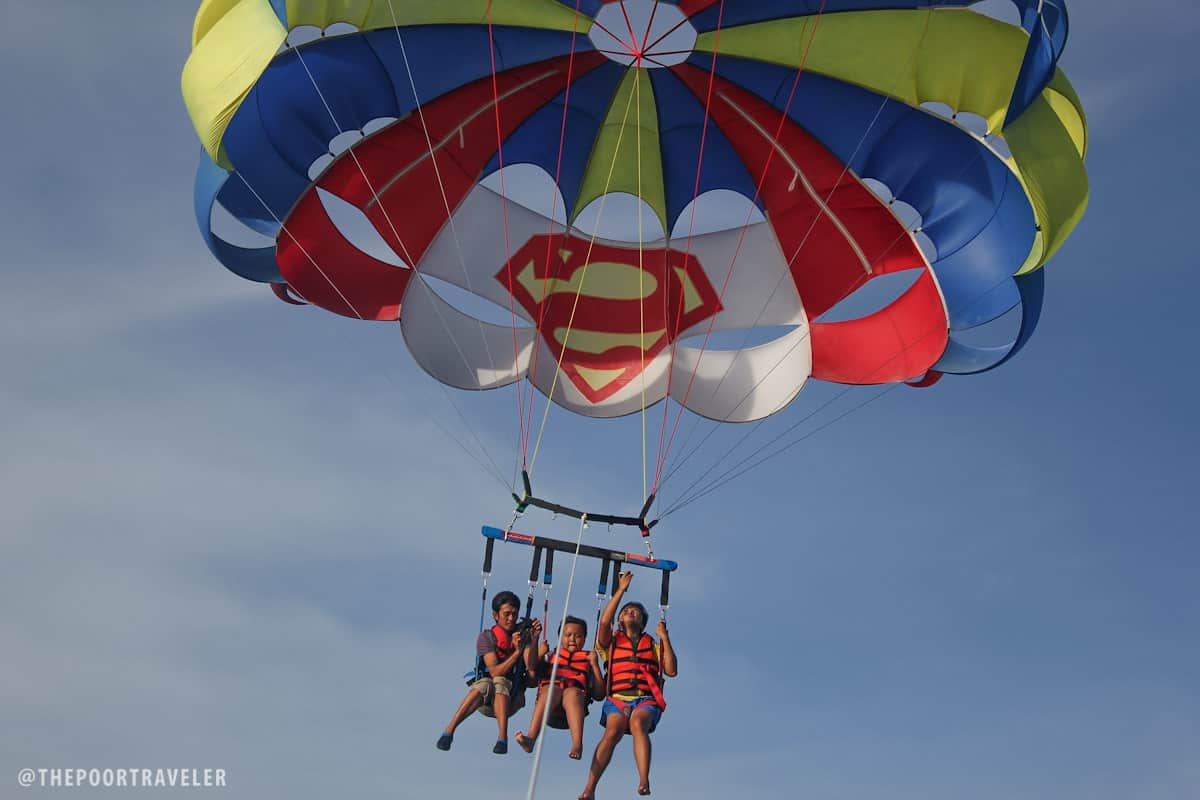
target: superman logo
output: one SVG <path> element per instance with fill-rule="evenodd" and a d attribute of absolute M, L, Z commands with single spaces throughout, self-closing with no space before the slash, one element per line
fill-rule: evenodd
<path fill-rule="evenodd" d="M 597 404 L 611 397 L 641 374 L 654 357 L 671 343 L 676 334 L 719 313 L 721 305 L 697 258 L 672 248 L 638 249 L 606 245 L 569 235 L 541 235 L 530 238 L 495 277 L 538 324 L 540 334 L 554 356 L 561 360 L 562 371 L 589 401 Z"/>

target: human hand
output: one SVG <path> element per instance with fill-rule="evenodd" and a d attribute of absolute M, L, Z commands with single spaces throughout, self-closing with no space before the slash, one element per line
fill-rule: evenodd
<path fill-rule="evenodd" d="M 533 634 L 533 639 L 535 640 L 541 637 L 542 625 L 541 620 L 535 619 L 531 621 L 530 627 Z"/>
<path fill-rule="evenodd" d="M 656 634 L 660 640 L 668 638 L 668 632 L 665 620 L 660 619 L 656 627 Z"/>
<path fill-rule="evenodd" d="M 620 574 L 618 585 L 618 591 L 627 591 L 633 579 L 633 573 L 630 571 L 626 571 Z"/>
<path fill-rule="evenodd" d="M 512 634 L 511 640 L 514 648 L 518 650 L 521 649 L 522 645 L 523 636 L 521 631 L 518 630 Z"/>
<path fill-rule="evenodd" d="M 599 667 L 599 658 L 598 654 L 595 650 L 589 651 L 588 660 L 589 664 L 595 667 Z"/>

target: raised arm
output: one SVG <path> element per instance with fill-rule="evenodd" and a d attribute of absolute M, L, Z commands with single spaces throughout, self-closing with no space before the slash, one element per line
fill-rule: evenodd
<path fill-rule="evenodd" d="M 626 571 L 620 575 L 617 588 L 604 608 L 599 621 L 596 633 L 596 645 L 597 649 L 607 650 L 612 644 L 612 627 L 618 609 L 625 593 L 628 589 L 633 577 L 632 572 Z"/>

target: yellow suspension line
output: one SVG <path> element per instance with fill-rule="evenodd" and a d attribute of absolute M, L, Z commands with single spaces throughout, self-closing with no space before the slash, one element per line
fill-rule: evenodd
<path fill-rule="evenodd" d="M 607 175 L 595 226 L 591 235 L 579 286 L 576 292 L 559 356 L 556 361 L 556 367 L 546 404 L 528 471 L 531 478 L 533 474 L 554 394 L 561 371 L 561 366 L 567 349 L 575 315 L 586 278 L 591 256 L 598 233 L 612 179 L 621 150 L 621 144 L 630 109 L 634 98 L 634 93 L 630 91 L 618 136 L 611 164 Z"/>

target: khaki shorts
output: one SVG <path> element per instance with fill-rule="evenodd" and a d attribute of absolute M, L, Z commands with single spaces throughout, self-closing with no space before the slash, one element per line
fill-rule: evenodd
<path fill-rule="evenodd" d="M 510 679 L 503 677 L 499 678 L 483 677 L 471 685 L 472 689 L 480 693 L 483 699 L 483 703 L 478 710 L 485 716 L 494 718 L 495 714 L 493 707 L 494 695 L 499 694 L 510 698 L 507 717 L 511 717 L 525 705 L 525 693 L 521 691 L 512 697 L 512 683 Z"/>

